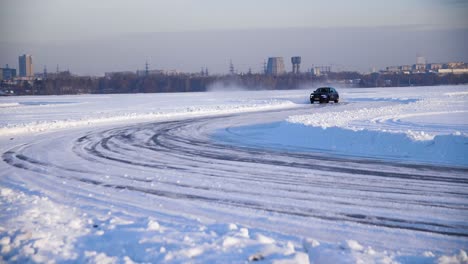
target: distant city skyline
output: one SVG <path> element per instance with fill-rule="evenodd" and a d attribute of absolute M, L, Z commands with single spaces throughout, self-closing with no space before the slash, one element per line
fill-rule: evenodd
<path fill-rule="evenodd" d="M 195 72 L 207 67 L 211 73 L 227 73 L 230 59 L 240 72 L 247 72 L 250 67 L 255 72 L 261 72 L 264 61 L 271 57 L 282 56 L 287 61 L 297 55 L 303 58 L 302 68 L 303 72 L 314 65 L 331 65 L 343 69 L 365 71 L 372 67 L 380 68 L 391 65 L 413 64 L 417 54 L 422 54 L 430 62 L 436 62 L 457 60 L 468 61 L 468 0 L 353 1 L 335 0 L 323 1 L 295 0 L 286 2 L 278 0 L 238 1 L 222 1 L 214 0 L 192 1 L 186 0 L 158 1 L 141 0 L 137 1 L 72 1 L 50 0 L 39 1 L 5 0 L 0 5 L 0 18 L 2 25 L 10 25 L 0 27 L 0 64 L 17 67 L 17 55 L 33 53 L 37 72 L 45 66 L 53 70 L 57 64 L 78 74 L 101 75 L 109 71 L 144 69 L 146 60 L 150 63 L 150 68 Z M 286 70 L 291 71 L 291 65 L 286 63 Z"/>

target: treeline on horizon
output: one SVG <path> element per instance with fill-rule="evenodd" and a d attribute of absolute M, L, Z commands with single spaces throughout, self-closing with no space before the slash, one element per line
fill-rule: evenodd
<path fill-rule="evenodd" d="M 434 73 L 414 74 L 382 74 L 378 73 L 362 74 L 355 72 L 330 72 L 325 75 L 315 76 L 309 73 L 295 74 L 287 74 L 276 76 L 257 74 L 213 76 L 188 75 L 158 75 L 138 76 L 134 74 L 114 74 L 110 77 L 99 77 L 75 76 L 68 74 L 57 74 L 45 79 L 37 79 L 33 81 L 21 81 L 15 84 L 2 83 L 2 89 L 13 91 L 15 95 L 55 95 L 78 94 L 101 94 L 124 93 L 159 93 L 182 92 L 200 92 L 214 90 L 244 89 L 249 90 L 281 90 L 309 88 L 321 85 L 334 85 L 340 87 L 394 87 L 417 86 L 450 85 L 464 84 L 468 83 L 468 74 L 453 74 L 439 75 Z"/>

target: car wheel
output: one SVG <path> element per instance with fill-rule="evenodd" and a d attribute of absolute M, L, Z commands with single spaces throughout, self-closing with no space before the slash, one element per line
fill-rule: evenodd
<path fill-rule="evenodd" d="M 329 103 L 330 100 L 328 99 L 324 102 Z"/>
<path fill-rule="evenodd" d="M 335 101 L 334 99 L 334 103 L 338 103 L 339 101 L 337 98 Z"/>
<path fill-rule="evenodd" d="M 310 103 L 313 104 L 315 102 L 312 100 L 310 100 Z"/>

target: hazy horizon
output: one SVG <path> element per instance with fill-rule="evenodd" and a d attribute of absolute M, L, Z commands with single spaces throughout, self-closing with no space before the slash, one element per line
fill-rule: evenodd
<path fill-rule="evenodd" d="M 374 66 L 377 70 L 387 66 L 415 63 L 417 53 L 425 56 L 428 62 L 468 61 L 468 0 L 417 0 L 409 1 L 397 0 L 390 3 L 367 0 L 356 3 L 352 1 L 332 0 L 321 2 L 298 0 L 288 2 L 260 0 L 253 3 L 243 0 L 232 2 L 206 0 L 202 3 L 188 0 L 160 1 L 141 0 L 137 3 L 120 0 L 112 1 L 97 1 L 85 0 L 80 2 L 53 0 L 38 1 L 6 0 L 0 4 L 1 36 L 7 36 L 0 41 L 0 66 L 18 67 L 18 56 L 22 54 L 33 54 L 34 72 L 42 72 L 45 65 L 50 73 L 59 65 L 60 69 L 83 75 L 102 75 L 106 72 L 144 69 L 147 60 L 151 69 L 177 70 L 183 72 L 197 72 L 206 67 L 213 73 L 227 73 L 231 59 L 238 72 L 246 72 L 251 68 L 253 72 L 261 72 L 265 60 L 272 56 L 283 56 L 288 70 L 290 70 L 290 56 L 302 56 L 301 70 L 305 71 L 315 65 L 331 65 L 334 70 L 351 70 L 365 72 Z"/>
<path fill-rule="evenodd" d="M 231 58 L 238 72 L 247 72 L 250 67 L 253 72 L 261 72 L 264 60 L 271 56 L 284 56 L 286 67 L 290 71 L 290 56 L 302 56 L 302 72 L 314 65 L 331 65 L 334 70 L 351 70 L 364 72 L 375 66 L 377 70 L 386 66 L 410 64 L 415 64 L 417 54 L 424 55 L 429 62 L 468 61 L 468 29 L 447 29 L 431 30 L 414 28 L 410 29 L 395 27 L 378 27 L 380 28 L 276 29 L 153 33 L 142 33 L 77 41 L 68 41 L 40 44 L 19 43 L 15 44 L 0 42 L 0 60 L 3 65 L 7 64 L 11 67 L 17 67 L 18 56 L 24 53 L 33 55 L 34 72 L 42 72 L 44 64 L 50 72 L 55 72 L 57 63 L 61 70 L 69 70 L 76 74 L 89 75 L 102 75 L 106 72 L 144 69 L 146 60 L 152 69 L 178 70 L 184 72 L 198 72 L 203 67 L 207 67 L 211 73 L 227 73 Z"/>

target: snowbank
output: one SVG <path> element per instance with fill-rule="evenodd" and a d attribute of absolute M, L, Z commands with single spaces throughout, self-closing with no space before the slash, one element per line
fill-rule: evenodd
<path fill-rule="evenodd" d="M 20 105 L 20 104 L 16 102 L 11 102 L 13 103 L 0 103 L 0 108 L 15 107 Z"/>
<path fill-rule="evenodd" d="M 285 123 L 275 125 L 275 131 L 265 131 L 266 137 L 270 138 L 275 144 L 291 148 L 310 149 L 338 154 L 357 156 L 372 157 L 429 163 L 468 166 L 468 121 L 465 117 L 468 113 L 468 92 L 463 91 L 445 92 L 422 92 L 418 95 L 402 93 L 402 97 L 351 97 L 348 101 L 359 107 L 350 106 L 314 111 L 310 114 L 289 116 Z M 281 133 L 295 136 L 282 138 Z M 407 92 L 415 89 L 406 89 Z M 397 90 L 394 94 L 400 94 Z"/>
<path fill-rule="evenodd" d="M 444 135 L 438 135 L 429 140 L 414 140 L 415 136 L 423 137 L 423 134 L 407 136 L 415 132 L 409 131 L 405 133 L 365 130 L 353 130 L 336 127 L 330 127 L 326 128 L 309 126 L 287 122 L 279 122 L 277 123 L 230 128 L 229 131 L 220 130 L 213 136 L 219 140 L 227 141 L 233 144 L 238 144 L 277 149 L 285 149 L 291 151 L 304 151 L 323 152 L 338 155 L 346 155 L 358 157 L 379 158 L 406 161 L 463 166 L 468 166 L 468 137 L 460 134 Z"/>
<path fill-rule="evenodd" d="M 7 188 L 0 188 L 0 208 L 4 214 L 0 218 L 0 262 L 33 263 L 159 263 L 163 262 L 174 263 L 194 262 L 199 263 L 223 263 L 243 262 L 263 259 L 276 263 L 309 263 L 307 254 L 296 250 L 292 241 L 278 241 L 254 229 L 252 237 L 248 228 L 240 227 L 233 223 L 205 225 L 201 223 L 175 216 L 163 219 L 164 223 L 160 224 L 154 217 L 146 218 L 138 218 L 133 221 L 125 220 L 111 214 L 91 217 L 83 213 L 77 208 L 70 208 L 49 200 L 45 195 L 29 194 Z M 5 218 L 9 214 L 18 215 L 14 218 Z"/>
<path fill-rule="evenodd" d="M 147 121 L 180 118 L 185 118 L 197 116 L 216 115 L 269 110 L 289 108 L 296 106 L 293 102 L 285 100 L 269 99 L 263 100 L 234 101 L 228 104 L 191 106 L 185 107 L 176 106 L 171 108 L 155 112 L 146 112 L 145 110 L 137 112 L 123 111 L 117 111 L 109 113 L 103 113 L 86 116 L 82 116 L 77 119 L 63 119 L 41 120 L 27 122 L 13 123 L 7 123 L 0 127 L 0 135 L 7 136 L 28 133 L 32 133 L 43 132 L 53 130 L 97 125 L 115 123 L 142 122 Z"/>
<path fill-rule="evenodd" d="M 349 107 L 339 111 L 332 109 L 325 111 L 303 115 L 290 116 L 287 121 L 292 123 L 324 128 L 337 127 L 353 130 L 369 130 L 383 132 L 405 133 L 415 140 L 429 140 L 440 134 L 451 134 L 456 132 L 468 135 L 468 124 L 465 117 L 468 112 L 466 105 L 468 98 L 457 105 L 447 101 L 442 101 L 432 98 L 427 98 L 423 100 L 401 100 L 385 99 L 381 99 L 363 100 L 368 104 L 363 103 L 361 108 L 353 108 Z M 388 102 L 396 102 L 389 105 Z"/>
<path fill-rule="evenodd" d="M 0 188 L 0 209 L 2 213 L 0 217 L 0 244 L 1 248 L 0 261 L 23 263 L 31 262 L 38 263 L 43 263 L 51 261 L 61 262 L 75 260 L 80 256 L 74 247 L 78 238 L 89 233 L 83 218 L 72 208 L 58 204 L 50 200 L 45 196 L 20 192 L 7 188 Z"/>
<path fill-rule="evenodd" d="M 13 210 L 17 217 L 13 219 L 6 219 L 2 215 L 2 225 L 0 229 L 0 262 L 47 263 L 162 263 L 243 263 L 260 261 L 270 263 L 411 263 L 466 263 L 467 257 L 465 250 L 461 250 L 453 255 L 438 255 L 431 252 L 422 252 L 418 255 L 404 255 L 397 252 L 378 250 L 354 240 L 348 240 L 337 243 L 321 242 L 311 238 L 296 238 L 231 223 L 207 224 L 177 216 L 162 215 L 148 218 L 140 217 L 128 221 L 110 213 L 96 216 L 89 216 L 83 213 L 77 208 L 70 208 L 58 204 L 41 195 L 25 193 L 6 188 L 0 188 L 0 207 L 3 212 Z"/>

